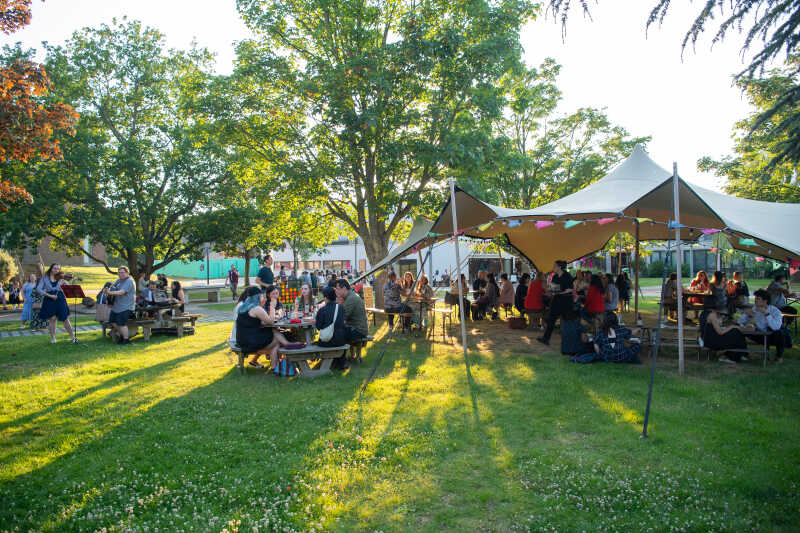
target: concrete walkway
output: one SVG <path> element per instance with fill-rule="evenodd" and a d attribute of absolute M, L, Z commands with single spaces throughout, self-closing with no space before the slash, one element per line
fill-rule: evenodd
<path fill-rule="evenodd" d="M 187 312 L 193 314 L 202 314 L 204 317 L 197 320 L 204 323 L 232 321 L 232 313 L 229 311 L 224 311 L 209 309 L 197 304 L 187 304 Z M 79 333 L 93 331 L 98 331 L 102 329 L 101 325 L 95 321 L 93 311 L 82 311 L 79 312 L 79 322 L 76 331 Z M 43 335 L 48 333 L 46 329 L 36 330 L 27 328 L 7 331 L 0 331 L 0 339 L 16 337 L 22 337 L 36 335 Z M 0 323 L 13 322 L 11 323 L 20 324 L 20 313 L 11 313 L 0 316 Z M 63 327 L 56 330 L 56 334 L 66 333 L 66 331 Z"/>

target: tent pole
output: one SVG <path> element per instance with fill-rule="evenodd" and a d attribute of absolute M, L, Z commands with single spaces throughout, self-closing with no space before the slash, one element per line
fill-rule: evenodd
<path fill-rule="evenodd" d="M 681 278 L 682 272 L 682 255 L 680 222 L 679 199 L 679 182 L 677 170 L 677 163 L 673 163 L 673 197 L 675 228 L 676 256 L 677 292 L 677 296 L 676 301 L 677 305 L 678 335 L 678 349 L 679 375 L 684 376 L 684 341 L 683 336 L 684 332 L 683 315 L 682 282 Z"/>
<path fill-rule="evenodd" d="M 639 317 L 639 276 L 640 248 L 639 250 L 640 243 L 639 236 L 640 224 L 638 220 L 639 216 L 639 211 L 638 208 L 636 212 L 635 231 L 635 248 L 634 265 L 635 285 L 634 290 L 635 298 L 634 319 L 636 324 L 640 326 Z"/>
<path fill-rule="evenodd" d="M 463 352 L 465 357 L 467 356 L 467 341 L 466 322 L 464 304 L 464 292 L 465 288 L 462 286 L 461 275 L 461 266 L 459 244 L 458 225 L 456 207 L 455 189 L 454 178 L 450 178 L 449 183 L 450 187 L 451 205 L 453 224 L 453 233 L 456 261 L 456 275 L 459 299 L 459 310 L 461 326 Z"/>

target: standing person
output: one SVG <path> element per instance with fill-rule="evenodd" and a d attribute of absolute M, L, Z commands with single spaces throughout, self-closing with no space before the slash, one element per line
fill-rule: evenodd
<path fill-rule="evenodd" d="M 621 316 L 623 312 L 627 309 L 630 298 L 630 286 L 624 275 L 621 272 L 616 278 L 614 284 L 618 291 L 618 314 Z"/>
<path fill-rule="evenodd" d="M 118 343 L 122 345 L 132 344 L 129 338 L 129 333 L 127 325 L 128 319 L 132 316 L 135 309 L 136 291 L 135 285 L 129 274 L 128 268 L 122 265 L 118 270 L 118 280 L 109 288 L 105 290 L 106 296 L 114 296 L 114 300 L 110 310 L 109 321 L 120 336 Z"/>
<path fill-rule="evenodd" d="M 616 312 L 619 304 L 620 297 L 618 289 L 614 282 L 612 274 L 606 273 L 603 278 L 603 283 L 605 287 L 604 302 L 604 312 Z"/>
<path fill-rule="evenodd" d="M 35 274 L 30 274 L 27 282 L 22 286 L 23 306 L 21 320 L 21 328 L 26 327 L 26 322 L 32 319 L 33 309 L 34 292 L 37 286 Z"/>
<path fill-rule="evenodd" d="M 257 285 L 261 288 L 262 292 L 265 292 L 267 287 L 274 285 L 274 275 L 272 271 L 273 259 L 271 254 L 267 254 L 264 261 L 264 265 L 260 269 L 255 280 Z"/>
<path fill-rule="evenodd" d="M 527 273 L 523 273 L 517 286 L 515 290 L 514 305 L 517 310 L 524 316 L 525 312 L 525 299 L 527 294 L 529 281 L 530 281 L 530 275 Z"/>
<path fill-rule="evenodd" d="M 279 271 L 279 277 L 282 282 L 287 280 L 287 276 L 284 264 L 283 266 L 282 264 Z"/>
<path fill-rule="evenodd" d="M 312 283 L 311 276 L 310 276 L 308 271 L 303 271 L 301 275 L 301 282 L 307 284 L 311 287 L 313 288 Z"/>
<path fill-rule="evenodd" d="M 551 335 L 555 326 L 556 320 L 563 317 L 566 312 L 573 307 L 572 291 L 573 289 L 573 281 L 572 277 L 566 270 L 567 261 L 559 260 L 553 264 L 553 276 L 550 282 L 550 286 L 548 291 L 552 296 L 550 311 L 547 318 L 547 325 L 543 336 L 536 339 L 543 344 L 549 345 Z"/>
<path fill-rule="evenodd" d="M 9 302 L 11 306 L 12 311 L 17 310 L 21 307 L 21 289 L 20 282 L 16 277 L 11 283 L 9 289 Z"/>
<path fill-rule="evenodd" d="M 777 307 L 769 303 L 770 294 L 764 289 L 760 289 L 754 292 L 754 306 L 742 313 L 738 323 L 741 327 L 751 323 L 761 332 L 766 332 L 768 335 L 768 344 L 776 346 L 776 355 L 775 362 L 779 364 L 783 362 L 784 343 L 782 328 L 782 319 L 781 310 Z M 763 342 L 763 338 L 759 336 L 745 334 L 746 337 L 750 338 L 759 343 Z"/>
<path fill-rule="evenodd" d="M 232 264 L 226 276 L 225 284 L 230 287 L 232 294 L 232 300 L 235 300 L 237 297 L 237 290 L 239 279 L 239 273 L 234 264 Z"/>
<path fill-rule="evenodd" d="M 542 323 L 545 306 L 544 300 L 545 290 L 545 276 L 543 272 L 537 271 L 534 278 L 530 283 L 526 295 L 524 303 L 524 307 L 530 318 L 530 328 L 536 327 L 542 329 Z"/>
<path fill-rule="evenodd" d="M 63 291 L 61 287 L 66 283 L 66 279 L 60 279 L 61 266 L 56 263 L 52 264 L 38 284 L 37 289 L 38 293 L 42 295 L 42 306 L 39 314 L 40 318 L 44 320 L 49 319 L 48 329 L 51 337 L 51 343 L 56 343 L 55 333 L 57 320 L 62 321 L 66 330 L 69 334 L 73 343 L 77 343 L 68 317 L 70 313 Z"/>
<path fill-rule="evenodd" d="M 0 285 L 0 305 L 1 303 L 3 307 L 3 311 L 7 309 L 7 305 L 6 292 L 1 282 Z"/>

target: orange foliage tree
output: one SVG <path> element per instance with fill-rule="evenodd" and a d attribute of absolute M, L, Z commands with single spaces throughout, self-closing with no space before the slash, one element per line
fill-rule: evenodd
<path fill-rule="evenodd" d="M 72 132 L 78 115 L 70 106 L 60 103 L 42 103 L 50 88 L 50 82 L 43 67 L 33 62 L 18 59 L 9 64 L 0 66 L 0 162 L 11 161 L 27 161 L 32 158 L 55 159 L 62 157 L 58 142 L 52 134 L 58 130 Z M 0 30 L 9 35 L 30 22 L 30 0 L 0 0 Z M 0 174 L 0 212 L 8 210 L 11 206 L 20 202 L 32 203 L 32 198 L 25 189 L 3 179 Z"/>

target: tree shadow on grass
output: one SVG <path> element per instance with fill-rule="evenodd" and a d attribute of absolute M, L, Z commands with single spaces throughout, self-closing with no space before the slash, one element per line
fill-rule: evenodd
<path fill-rule="evenodd" d="M 359 385 L 358 379 L 339 376 L 308 381 L 265 376 L 261 379 L 234 379 L 236 371 L 207 356 L 216 350 L 211 350 L 178 358 L 170 376 L 166 367 L 146 376 L 155 386 L 173 379 L 187 379 L 175 374 L 191 372 L 190 360 L 215 366 L 202 385 L 157 402 L 100 435 L 85 439 L 78 447 L 0 485 L 0 498 L 6 503 L 0 511 L 0 530 L 17 524 L 21 529 L 96 530 L 104 527 L 207 531 L 223 529 L 231 519 L 278 529 L 302 520 L 288 514 L 298 490 L 306 481 L 295 475 L 314 441 L 336 424 L 342 407 L 353 398 Z M 115 393 L 120 399 L 110 407 L 120 418 L 137 406 L 139 391 L 129 386 Z M 105 398 L 82 407 L 84 414 L 106 408 Z M 65 426 L 60 439 L 75 438 Z M 85 431 L 95 430 L 90 421 Z"/>

